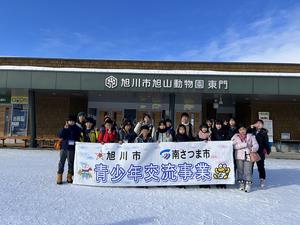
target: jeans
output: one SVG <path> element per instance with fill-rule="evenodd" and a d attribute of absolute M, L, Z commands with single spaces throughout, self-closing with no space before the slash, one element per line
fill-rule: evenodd
<path fill-rule="evenodd" d="M 252 182 L 252 171 L 253 163 L 249 161 L 243 160 L 236 160 L 237 172 L 236 171 L 237 177 L 237 181 L 241 181 Z"/>
<path fill-rule="evenodd" d="M 60 159 L 58 165 L 58 174 L 63 174 L 64 170 L 64 167 L 66 159 L 67 159 L 68 163 L 68 174 L 72 175 L 73 177 L 74 173 L 74 161 L 75 151 L 71 151 L 63 149 L 61 149 L 60 152 Z"/>

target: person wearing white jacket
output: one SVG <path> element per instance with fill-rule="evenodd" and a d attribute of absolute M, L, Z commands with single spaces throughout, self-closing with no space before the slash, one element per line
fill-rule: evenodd
<path fill-rule="evenodd" d="M 238 131 L 240 131 L 232 137 L 233 146 L 235 153 L 237 169 L 237 180 L 239 184 L 239 188 L 241 191 L 250 192 L 252 183 L 252 170 L 253 162 L 251 162 L 250 157 L 250 152 L 257 152 L 257 151 L 259 147 L 257 142 L 255 136 L 251 134 L 247 134 L 247 130 L 244 126 L 240 126 Z"/>

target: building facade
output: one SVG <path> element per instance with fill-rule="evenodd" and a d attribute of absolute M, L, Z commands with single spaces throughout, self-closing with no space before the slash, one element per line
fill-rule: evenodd
<path fill-rule="evenodd" d="M 179 121 L 182 112 L 188 112 L 191 117 L 191 121 L 196 130 L 203 121 L 208 118 L 226 119 L 233 116 L 241 123 L 249 125 L 259 117 L 264 117 L 270 130 L 270 137 L 272 142 L 279 142 L 284 135 L 290 135 L 291 140 L 300 140 L 300 64 L 231 63 L 179 62 L 137 61 L 115 60 L 85 60 L 1 57 L 0 62 L 0 136 L 17 135 L 29 135 L 33 138 L 37 136 L 56 134 L 58 129 L 63 126 L 66 117 L 70 114 L 75 114 L 81 111 L 86 112 L 97 120 L 97 126 L 102 123 L 105 114 L 109 114 L 118 124 L 125 117 L 138 122 L 146 111 L 152 115 L 155 125 L 162 118 L 171 118 L 175 123 Z"/>

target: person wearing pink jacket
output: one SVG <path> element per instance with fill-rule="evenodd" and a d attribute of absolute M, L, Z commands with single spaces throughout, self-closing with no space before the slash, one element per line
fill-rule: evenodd
<path fill-rule="evenodd" d="M 250 152 L 257 152 L 259 146 L 254 135 L 250 134 L 247 134 L 247 130 L 244 126 L 240 126 L 237 134 L 235 134 L 232 138 L 233 146 L 235 153 L 236 162 L 237 168 L 237 180 L 239 184 L 239 188 L 241 191 L 250 192 L 252 183 L 252 170 L 253 162 L 250 161 Z"/>

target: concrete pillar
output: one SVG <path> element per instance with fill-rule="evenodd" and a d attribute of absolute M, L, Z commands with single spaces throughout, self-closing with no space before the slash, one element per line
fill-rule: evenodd
<path fill-rule="evenodd" d="M 34 148 L 37 147 L 36 136 L 36 115 L 35 98 L 35 92 L 34 90 L 30 90 L 29 93 L 29 118 L 30 130 L 31 136 L 30 147 Z"/>

